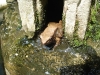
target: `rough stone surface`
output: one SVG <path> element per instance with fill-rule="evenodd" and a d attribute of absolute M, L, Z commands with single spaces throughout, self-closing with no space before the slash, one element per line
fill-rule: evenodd
<path fill-rule="evenodd" d="M 75 26 L 76 14 L 77 6 L 79 2 L 79 0 L 68 0 L 64 1 L 64 7 L 63 11 L 65 19 L 65 31 L 66 37 L 70 36 L 68 37 L 73 37 L 74 28 Z"/>
<path fill-rule="evenodd" d="M 65 18 L 66 16 L 65 23 L 65 33 L 69 35 L 69 36 L 73 36 L 74 29 L 76 16 L 76 12 L 77 4 L 75 3 L 68 5 L 68 9 L 66 13 L 66 14 Z"/>
<path fill-rule="evenodd" d="M 32 31 L 30 32 L 35 32 L 35 25 L 34 21 L 35 21 L 34 13 L 33 4 L 33 0 L 16 0 L 18 1 L 19 11 L 22 22 L 22 29 L 26 30 L 25 31 L 25 32 Z"/>
<path fill-rule="evenodd" d="M 78 5 L 77 14 L 77 18 L 79 23 L 78 32 L 78 36 L 80 39 L 84 39 L 84 37 L 87 25 L 89 16 L 90 6 L 91 4 L 91 0 L 82 0 L 79 6 Z"/>
<path fill-rule="evenodd" d="M 91 0 L 65 0 L 64 3 L 63 16 L 65 19 L 65 31 L 66 37 L 71 38 L 69 37 L 73 37 L 73 34 L 75 26 L 75 22 L 78 21 L 78 29 L 77 33 L 79 38 L 82 39 L 84 39 L 86 29 L 88 21 L 89 15 L 89 11 L 90 13 L 89 9 L 90 11 Z"/>

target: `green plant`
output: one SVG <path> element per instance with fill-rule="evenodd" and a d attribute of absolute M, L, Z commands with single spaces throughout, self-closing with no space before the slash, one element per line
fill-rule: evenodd
<path fill-rule="evenodd" d="M 88 25 L 86 33 L 86 38 L 92 38 L 92 40 L 97 41 L 100 39 L 100 23 L 97 19 L 97 16 L 100 15 L 98 11 L 99 8 L 100 10 L 100 5 L 98 1 L 91 9 L 91 14 L 90 18 L 91 18 Z M 100 18 L 100 17 L 99 16 L 99 18 Z"/>
<path fill-rule="evenodd" d="M 85 36 L 84 40 L 79 40 L 76 33 L 77 29 L 77 26 L 78 22 L 76 22 L 75 32 L 73 40 L 70 42 L 71 46 L 76 47 L 78 47 L 82 45 L 87 45 L 86 41 L 87 41 L 88 38 L 90 38 L 95 41 L 98 41 L 100 38 L 100 23 L 97 18 L 98 16 L 99 15 L 100 15 L 98 11 L 99 9 L 100 11 L 100 4 L 97 0 L 96 3 L 92 6 L 90 10 L 91 10 L 89 23 L 88 24 Z M 100 17 L 99 18 L 100 20 Z"/>

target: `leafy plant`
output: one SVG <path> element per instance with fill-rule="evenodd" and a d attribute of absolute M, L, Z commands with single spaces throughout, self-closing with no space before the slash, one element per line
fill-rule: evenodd
<path fill-rule="evenodd" d="M 97 16 L 100 15 L 98 11 L 99 8 L 100 10 L 100 5 L 98 1 L 95 5 L 95 7 L 94 5 L 91 9 L 91 14 L 90 18 L 91 18 L 89 23 L 88 26 L 86 33 L 86 38 L 92 38 L 92 40 L 98 41 L 100 38 L 100 23 L 97 19 Z"/>
<path fill-rule="evenodd" d="M 74 34 L 74 39 L 70 43 L 73 47 L 78 47 L 82 45 L 86 45 L 87 44 L 86 41 L 88 38 L 91 38 L 92 40 L 97 41 L 100 39 L 100 22 L 97 20 L 98 15 L 100 15 L 99 13 L 98 10 L 100 10 L 100 3 L 97 0 L 96 3 L 91 7 L 90 19 L 87 27 L 86 34 L 85 34 L 85 37 L 84 40 L 79 40 L 76 33 Z M 76 23 L 76 27 L 77 27 L 77 23 Z M 75 30 L 75 33 L 77 30 Z M 100 17 L 99 18 L 100 19 Z M 78 29 L 76 28 L 76 29 Z"/>

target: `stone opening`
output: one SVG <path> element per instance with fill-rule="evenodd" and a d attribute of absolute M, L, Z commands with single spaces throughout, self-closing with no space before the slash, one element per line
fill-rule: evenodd
<path fill-rule="evenodd" d="M 46 9 L 45 16 L 45 27 L 43 24 L 42 30 L 44 30 L 47 26 L 49 22 L 59 22 L 59 20 L 62 20 L 62 15 L 64 2 L 63 0 L 48 0 L 46 5 L 45 8 L 46 6 L 45 11 Z M 51 50 L 52 50 L 52 49 L 55 45 L 56 41 L 54 41 L 54 42 L 44 46 L 46 47 L 44 48 Z"/>
<path fill-rule="evenodd" d="M 59 20 L 62 20 L 62 15 L 64 2 L 63 0 L 48 0 L 47 6 L 46 9 L 46 24 L 48 24 L 50 22 L 59 22 Z"/>

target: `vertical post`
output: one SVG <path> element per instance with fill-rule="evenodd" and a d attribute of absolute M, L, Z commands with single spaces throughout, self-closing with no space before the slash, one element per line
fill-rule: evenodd
<path fill-rule="evenodd" d="M 33 4 L 33 0 L 17 0 L 18 2 L 19 11 L 22 23 L 22 28 L 26 33 L 31 32 L 32 32 L 33 35 L 35 31 L 35 21 L 34 23 L 35 19 L 34 15 L 35 17 L 34 13 Z M 32 37 L 31 35 L 30 37 Z"/>
<path fill-rule="evenodd" d="M 86 29 L 88 22 L 89 15 L 90 11 L 91 0 L 65 0 L 64 3 L 63 14 L 63 18 L 66 18 L 64 19 L 65 23 L 65 35 L 69 40 L 71 36 L 73 39 L 73 35 L 75 26 L 76 19 L 78 21 L 78 25 L 77 34 L 79 39 L 84 39 Z"/>
<path fill-rule="evenodd" d="M 78 24 L 78 29 L 77 34 L 78 32 L 78 36 L 80 39 L 84 39 L 85 34 L 87 25 L 88 24 L 89 12 L 90 12 L 91 0 L 81 0 L 81 2 L 78 7 L 77 12 L 77 17 L 79 25 Z"/>
<path fill-rule="evenodd" d="M 74 28 L 75 26 L 76 16 L 77 12 L 76 14 L 77 8 L 77 6 L 79 2 L 79 0 L 65 0 L 64 2 L 63 15 L 64 19 L 65 17 L 65 34 L 66 38 L 74 37 L 73 36 Z"/>

